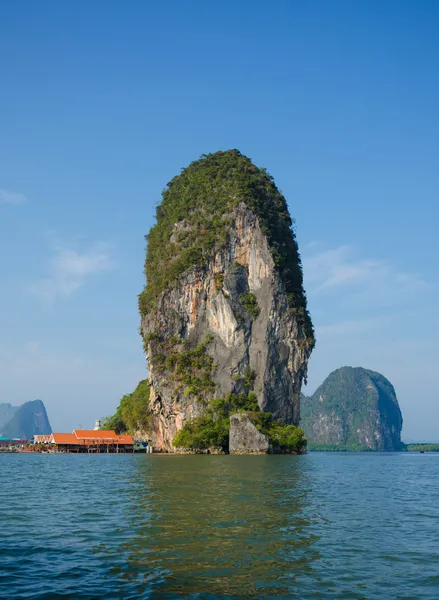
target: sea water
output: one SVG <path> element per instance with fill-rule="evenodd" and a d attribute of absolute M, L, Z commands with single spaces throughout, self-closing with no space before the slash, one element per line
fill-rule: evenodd
<path fill-rule="evenodd" d="M 217 456 L 0 454 L 0 597 L 6 599 L 66 599 L 213 598 L 394 599 L 439 600 L 439 454 L 311 453 L 305 456 Z"/>

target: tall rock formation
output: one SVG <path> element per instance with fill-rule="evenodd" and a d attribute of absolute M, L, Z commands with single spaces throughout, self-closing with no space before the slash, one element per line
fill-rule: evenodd
<path fill-rule="evenodd" d="M 400 450 L 401 446 L 402 415 L 393 386 L 384 376 L 376 372 L 362 368 L 343 367 L 331 373 L 311 397 L 302 397 L 301 410 L 302 415 L 301 424 L 310 446 L 332 446 L 336 448 L 352 450 L 366 448 L 373 450 Z"/>
<path fill-rule="evenodd" d="M 0 403 L 0 432 L 2 429 L 12 418 L 19 407 L 17 406 L 13 406 L 9 403 Z"/>
<path fill-rule="evenodd" d="M 11 410 L 8 411 L 11 417 L 0 426 L 1 435 L 5 437 L 11 438 L 30 439 L 33 435 L 42 434 L 50 434 L 52 431 L 48 418 L 44 404 L 41 400 L 33 400 L 25 403 L 18 407 L 12 407 L 8 405 Z"/>
<path fill-rule="evenodd" d="M 169 183 L 157 211 L 157 223 L 149 232 L 145 269 L 148 283 L 139 298 L 141 326 L 149 368 L 151 431 L 156 450 L 173 451 L 172 440 L 187 420 L 203 415 L 210 399 L 228 394 L 245 394 L 252 388 L 260 408 L 291 424 L 299 424 L 301 385 L 307 374 L 307 362 L 314 344 L 313 328 L 306 306 L 306 297 L 303 289 L 300 257 L 286 202 L 269 175 L 235 150 L 208 155 L 193 163 Z"/>

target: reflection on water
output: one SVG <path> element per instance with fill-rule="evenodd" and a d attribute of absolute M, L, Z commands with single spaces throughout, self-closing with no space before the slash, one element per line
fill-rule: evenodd
<path fill-rule="evenodd" d="M 142 481 L 132 495 L 126 509 L 134 536 L 125 546 L 128 558 L 126 573 L 147 571 L 156 581 L 153 587 L 170 595 L 191 594 L 229 595 L 234 596 L 287 595 L 295 576 L 310 570 L 319 553 L 312 547 L 318 536 L 310 530 L 310 513 L 308 501 L 310 490 L 310 471 L 299 456 L 286 461 L 273 456 L 211 457 L 207 460 L 205 456 L 155 456 L 139 465 L 139 476 Z M 150 492 L 140 494 L 142 487 Z"/>
<path fill-rule="evenodd" d="M 437 600 L 439 596 L 439 455 L 379 454 L 334 454 L 297 456 L 24 455 L 0 455 L 0 599 L 11 600 L 195 598 L 269 598 L 377 600 Z"/>

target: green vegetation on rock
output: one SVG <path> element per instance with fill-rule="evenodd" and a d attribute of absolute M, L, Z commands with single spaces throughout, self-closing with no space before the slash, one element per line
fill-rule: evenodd
<path fill-rule="evenodd" d="M 131 433 L 140 429 L 147 432 L 150 420 L 149 405 L 150 388 L 147 380 L 142 380 L 138 385 L 134 392 L 123 396 L 114 416 L 104 418 L 102 424 L 102 429 L 110 429 L 114 430 L 118 433 Z"/>
<path fill-rule="evenodd" d="M 298 452 L 307 445 L 303 434 L 303 430 L 293 425 L 285 425 L 282 421 L 274 419 L 271 413 L 260 411 L 256 395 L 253 390 L 256 373 L 248 366 L 242 375 L 232 377 L 236 381 L 243 381 L 245 393 L 239 394 L 228 393 L 224 398 L 216 398 L 209 400 L 202 416 L 188 420 L 173 439 L 173 446 L 195 450 L 220 449 L 224 452 L 228 452 L 229 444 L 230 416 L 238 412 L 246 412 L 252 422 L 260 432 L 268 437 L 271 451 L 282 452 Z M 173 379 L 190 386 L 184 391 L 195 394 L 205 393 L 204 398 L 211 397 L 215 387 L 211 379 L 215 366 L 206 349 L 212 337 L 208 337 L 194 349 L 181 353 L 172 354 L 166 359 L 167 367 L 173 370 Z"/>
<path fill-rule="evenodd" d="M 219 448 L 226 452 L 228 448 L 229 430 L 228 419 L 212 419 L 207 412 L 205 415 L 188 421 L 177 434 L 173 442 L 173 446 L 194 450 L 205 450 L 211 448 Z"/>
<path fill-rule="evenodd" d="M 420 443 L 418 444 L 407 444 L 406 449 L 410 452 L 439 452 L 439 444 L 435 443 Z"/>
<path fill-rule="evenodd" d="M 210 448 L 220 449 L 224 452 L 228 452 L 229 444 L 230 415 L 239 412 L 246 412 L 252 422 L 260 432 L 268 437 L 270 444 L 270 452 L 299 452 L 306 447 L 306 440 L 303 434 L 303 430 L 293 425 L 285 425 L 279 420 L 275 420 L 271 413 L 260 411 L 256 396 L 252 391 L 247 394 L 228 394 L 223 398 L 218 398 L 211 400 L 203 416 L 189 420 L 177 434 L 173 441 L 173 446 L 199 450 L 206 450 Z"/>
<path fill-rule="evenodd" d="M 207 347 L 212 338 L 209 334 L 198 344 L 194 348 L 190 348 L 186 339 L 181 350 L 177 350 L 176 347 L 180 342 L 179 338 L 174 338 L 168 341 L 158 341 L 158 352 L 154 356 L 152 363 L 154 368 L 158 370 L 160 373 L 169 372 L 169 380 L 174 382 L 176 389 L 183 388 L 185 396 L 191 395 L 196 396 L 198 400 L 204 400 L 213 397 L 216 387 L 213 381 L 213 376 L 216 369 L 216 365 L 214 361 L 207 351 Z"/>
<path fill-rule="evenodd" d="M 353 444 L 345 446 L 334 444 L 319 444 L 308 442 L 307 449 L 312 452 L 369 452 L 373 450 L 365 445 L 359 444 Z"/>
<path fill-rule="evenodd" d="M 251 293 L 246 293 L 241 296 L 240 299 L 242 305 L 255 320 L 259 315 L 260 311 L 255 295 Z"/>
<path fill-rule="evenodd" d="M 224 280 L 224 273 L 217 273 L 215 276 L 215 286 L 217 291 L 221 290 L 223 288 Z"/>
<path fill-rule="evenodd" d="M 266 170 L 257 167 L 236 149 L 202 156 L 200 160 L 192 163 L 168 183 L 156 212 L 157 223 L 150 231 L 147 237 L 147 253 L 145 265 L 147 285 L 139 297 L 139 307 L 142 315 L 156 311 L 156 300 L 168 285 L 176 281 L 182 273 L 195 266 L 204 266 L 211 259 L 213 250 L 226 246 L 231 219 L 230 213 L 242 201 L 258 217 L 262 231 L 266 235 L 276 267 L 284 283 L 291 309 L 304 324 L 307 336 L 313 344 L 314 336 L 303 286 L 302 267 L 291 219 L 285 199 Z M 248 310 L 254 316 L 258 307 L 253 304 Z M 221 277 L 216 278 L 217 289 L 222 286 Z"/>
<path fill-rule="evenodd" d="M 378 450 L 400 450 L 403 446 L 401 442 L 402 416 L 393 386 L 384 376 L 376 372 L 361 368 L 344 367 L 331 373 L 311 397 L 301 397 L 301 423 L 308 441 L 308 449 L 349 450 L 360 451 L 365 449 Z"/>

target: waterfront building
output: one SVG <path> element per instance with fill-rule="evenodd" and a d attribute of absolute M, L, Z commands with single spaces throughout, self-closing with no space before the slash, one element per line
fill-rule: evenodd
<path fill-rule="evenodd" d="M 17 439 L 12 439 L 5 437 L 0 437 L 0 450 L 5 451 L 15 450 L 19 448 L 23 448 L 25 446 L 29 443 L 29 440 Z"/>
<path fill-rule="evenodd" d="M 109 453 L 130 452 L 134 452 L 134 443 L 131 435 L 123 434 L 117 434 L 112 430 L 87 430 L 82 429 L 78 430 L 74 430 L 73 433 L 52 433 L 50 443 L 58 452 L 73 452 L 75 453 L 88 452 L 100 453 L 105 452 Z"/>
<path fill-rule="evenodd" d="M 150 441 L 136 440 L 138 441 L 134 441 L 134 450 L 135 452 L 139 452 L 152 453 L 153 451 L 152 443 Z"/>
<path fill-rule="evenodd" d="M 33 436 L 33 443 L 36 444 L 47 444 L 51 443 L 51 434 L 43 435 L 39 434 Z"/>

